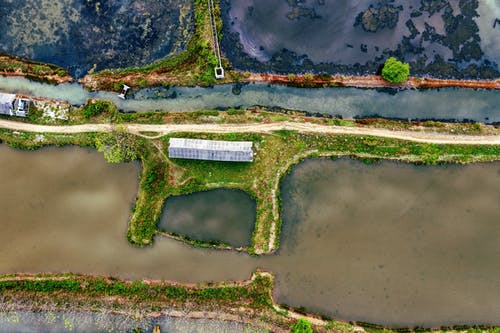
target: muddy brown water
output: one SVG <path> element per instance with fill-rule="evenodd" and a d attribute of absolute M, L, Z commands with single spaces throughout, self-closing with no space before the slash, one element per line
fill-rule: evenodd
<path fill-rule="evenodd" d="M 463 323 L 481 323 L 500 324 L 500 163 L 455 166 L 426 167 L 390 162 L 368 165 L 353 160 L 310 160 L 297 166 L 282 184 L 283 220 L 282 246 L 277 256 L 270 258 L 268 265 L 278 276 L 278 300 L 290 304 L 299 305 L 340 318 L 382 323 L 392 326 L 418 325 L 433 326 Z"/>
<path fill-rule="evenodd" d="M 126 241 L 126 224 L 137 189 L 138 164 L 111 165 L 106 163 L 99 153 L 81 148 L 50 148 L 35 152 L 23 152 L 0 145 L 0 174 L 1 194 L 0 273 L 25 272 L 74 272 L 109 275 L 127 278 L 161 278 L 187 282 L 245 279 L 258 267 L 275 272 L 277 279 L 276 297 L 278 302 L 299 306 L 340 319 L 369 321 L 392 326 L 431 326 L 478 323 L 499 325 L 500 293 L 500 229 L 498 208 L 500 203 L 500 163 L 459 166 L 423 167 L 390 162 L 368 165 L 349 160 L 309 160 L 294 168 L 282 183 L 283 225 L 281 248 L 276 255 L 259 258 L 237 253 L 193 248 L 172 240 L 158 237 L 153 246 L 145 249 L 132 248 Z"/>
<path fill-rule="evenodd" d="M 0 198 L 0 210 L 2 214 L 2 231 L 0 235 L 0 272 L 76 272 L 117 276 L 128 278 L 163 278 L 191 282 L 207 280 L 244 279 L 250 275 L 254 267 L 249 257 L 236 254 L 194 249 L 186 245 L 166 239 L 157 239 L 154 247 L 139 249 L 132 247 L 126 240 L 127 223 L 136 193 L 139 166 L 135 164 L 114 165 L 106 163 L 102 155 L 95 151 L 77 148 L 49 148 L 36 152 L 19 151 L 0 145 L 0 183 L 2 187 Z"/>
<path fill-rule="evenodd" d="M 256 202 L 250 199 L 243 190 L 218 189 L 209 191 L 194 193 L 187 196 L 176 196 L 168 198 L 165 203 L 163 214 L 158 225 L 159 230 L 187 236 L 192 239 L 209 242 L 213 241 L 220 242 L 236 247 L 251 247 L 251 237 L 254 229 L 256 214 Z"/>

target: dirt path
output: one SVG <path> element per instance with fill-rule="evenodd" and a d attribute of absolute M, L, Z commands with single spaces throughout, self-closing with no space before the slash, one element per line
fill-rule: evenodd
<path fill-rule="evenodd" d="M 253 73 L 244 81 L 253 82 L 262 82 L 278 84 L 285 84 L 313 86 L 321 87 L 324 85 L 328 85 L 332 84 L 338 86 L 356 87 L 377 88 L 403 88 L 407 89 L 412 88 L 434 88 L 455 87 L 479 89 L 500 89 L 500 79 L 492 80 L 465 80 L 449 79 L 423 78 L 411 77 L 403 83 L 399 84 L 395 84 L 387 82 L 380 76 L 375 75 L 357 76 L 337 75 L 326 78 L 314 77 L 308 80 L 304 75 L 294 75 L 290 77 L 287 75 Z"/>
<path fill-rule="evenodd" d="M 294 130 L 305 133 L 340 134 L 364 135 L 405 140 L 424 143 L 449 144 L 478 145 L 500 145 L 500 135 L 458 135 L 438 133 L 399 131 L 377 128 L 355 127 L 347 127 L 306 123 L 284 122 L 274 122 L 276 123 L 238 124 L 165 124 L 161 125 L 153 124 L 120 124 L 131 133 L 150 132 L 157 132 L 159 136 L 170 133 L 179 132 L 214 133 L 267 133 L 279 130 Z M 113 125 L 109 124 L 87 124 L 81 125 L 59 126 L 36 125 L 0 119 L 0 128 L 22 131 L 42 133 L 60 133 L 69 134 L 87 132 L 108 132 L 113 129 Z"/>

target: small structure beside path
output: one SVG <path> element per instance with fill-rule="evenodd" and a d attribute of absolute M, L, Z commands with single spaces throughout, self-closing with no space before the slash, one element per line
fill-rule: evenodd
<path fill-rule="evenodd" d="M 123 87 L 121 93 L 117 96 L 120 98 L 124 100 L 125 100 L 128 92 L 130 88 L 130 87 L 124 84 L 123 83 Z"/>
<path fill-rule="evenodd" d="M 178 158 L 204 160 L 238 162 L 253 162 L 253 157 L 252 142 L 242 141 L 228 141 L 206 140 L 179 138 L 170 138 L 169 143 L 169 158 Z"/>
<path fill-rule="evenodd" d="M 4 93 L 0 93 L 0 114 L 12 116 L 27 117 L 28 113 L 29 113 L 29 109 L 31 102 L 29 99 L 21 98 L 14 94 Z"/>
<path fill-rule="evenodd" d="M 222 64 L 220 47 L 218 37 L 218 31 L 214 14 L 215 8 L 212 0 L 208 0 L 208 4 L 212 34 L 213 46 L 214 50 L 214 54 L 217 60 L 218 64 L 214 69 L 215 79 L 222 79 L 225 77 L 224 70 Z"/>

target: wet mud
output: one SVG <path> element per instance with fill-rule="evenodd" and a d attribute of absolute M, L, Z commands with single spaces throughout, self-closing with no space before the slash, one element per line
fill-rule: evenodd
<path fill-rule="evenodd" d="M 386 58 L 393 56 L 410 63 L 412 74 L 422 76 L 428 75 L 443 78 L 491 79 L 499 77 L 498 67 L 499 49 L 487 41 L 497 34 L 494 25 L 498 3 L 487 1 L 480 3 L 476 0 L 444 1 L 413 0 L 409 1 L 392 0 L 329 1 L 319 0 L 289 1 L 243 0 L 221 0 L 224 24 L 223 52 L 236 68 L 255 72 L 294 73 L 312 72 L 319 73 L 341 73 L 359 75 L 378 73 Z"/>
<path fill-rule="evenodd" d="M 107 68 L 130 67 L 144 65 L 166 56 L 174 54 L 183 49 L 193 30 L 192 2 L 187 0 L 173 1 L 127 0 L 0 0 L 0 50 L 26 58 L 48 63 L 52 63 L 68 69 L 73 76 L 80 77 L 92 69 L 99 70 Z"/>

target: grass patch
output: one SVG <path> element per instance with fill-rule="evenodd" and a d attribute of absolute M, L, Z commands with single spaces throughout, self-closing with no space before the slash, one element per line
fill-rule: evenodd
<path fill-rule="evenodd" d="M 214 283 L 196 287 L 166 282 L 146 283 L 142 281 L 126 281 L 113 278 L 95 277 L 71 274 L 57 275 L 32 276 L 28 278 L 21 276 L 17 279 L 10 277 L 0 277 L 0 293 L 4 294 L 9 293 L 19 294 L 28 293 L 37 295 L 43 299 L 43 294 L 49 294 L 55 296 L 62 294 L 70 295 L 80 300 L 85 299 L 89 301 L 114 296 L 125 298 L 129 302 L 153 304 L 163 308 L 174 305 L 181 307 L 186 303 L 190 303 L 202 309 L 213 309 L 217 306 L 239 306 L 256 310 L 270 308 L 273 303 L 271 295 L 273 287 L 273 276 L 257 273 L 252 281 L 237 283 Z"/>
<path fill-rule="evenodd" d="M 6 75 L 21 74 L 27 78 L 35 81 L 54 84 L 71 81 L 72 79 L 68 71 L 58 66 L 29 60 L 2 52 L 0 52 L 0 72 Z"/>

